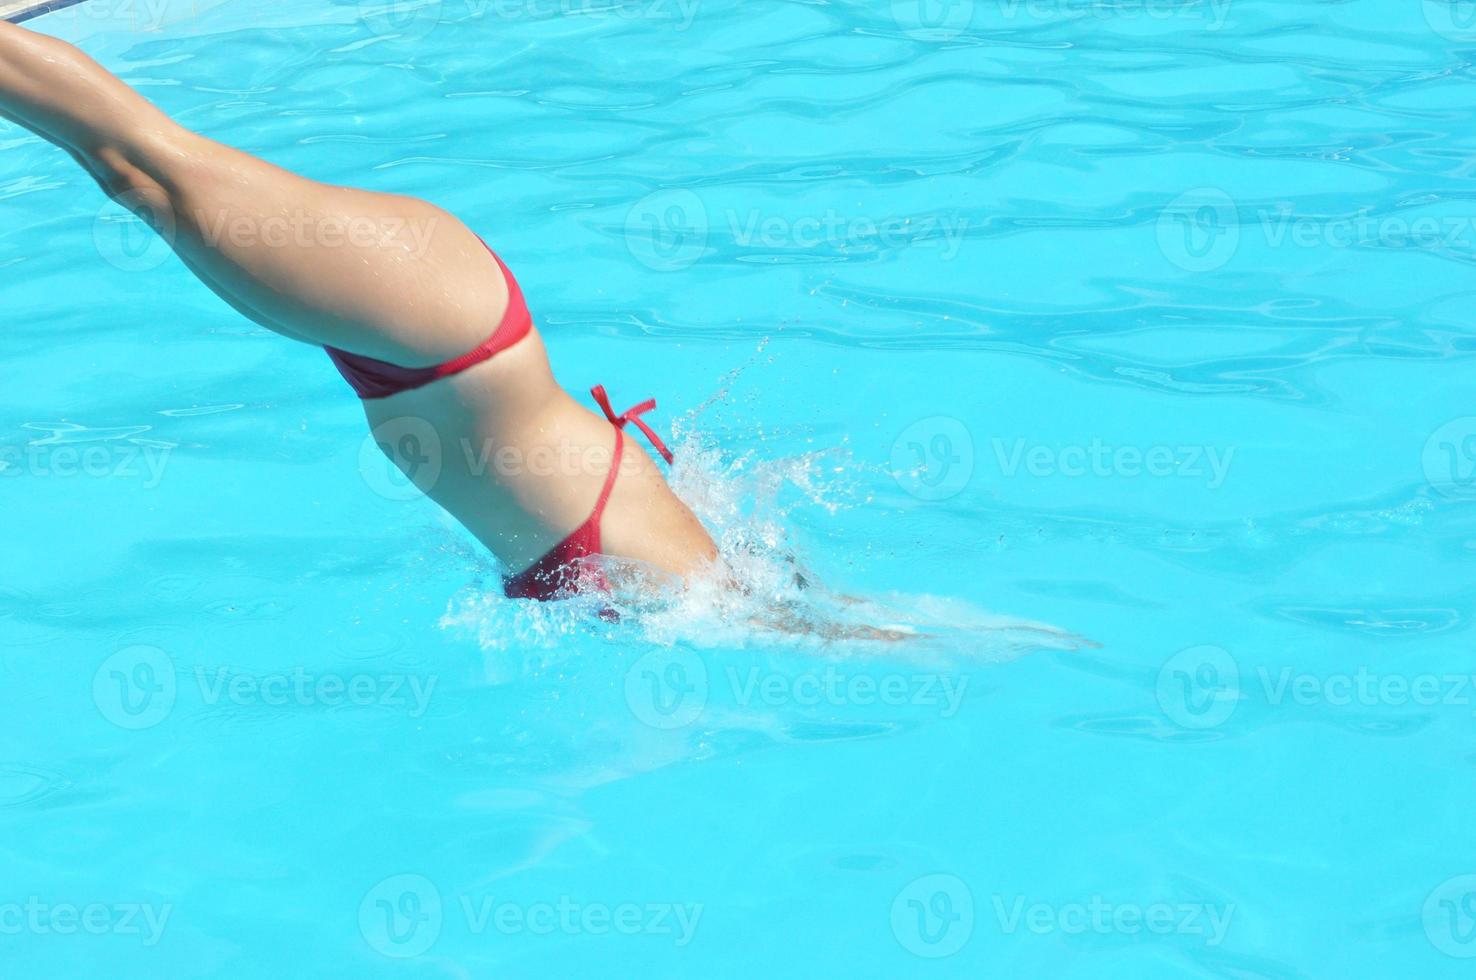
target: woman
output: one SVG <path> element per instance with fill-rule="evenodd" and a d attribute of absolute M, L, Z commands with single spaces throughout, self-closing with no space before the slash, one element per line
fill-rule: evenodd
<path fill-rule="evenodd" d="M 0 20 L 0 113 L 68 151 L 109 195 L 152 224 L 200 279 L 242 314 L 284 336 L 324 347 L 360 397 L 379 443 L 413 481 L 484 543 L 512 573 L 504 579 L 509 596 L 548 599 L 609 585 L 595 556 L 612 556 L 682 578 L 700 570 L 717 558 L 712 540 L 689 509 L 672 493 L 652 459 L 622 432 L 632 422 L 670 462 L 670 453 L 640 416 L 654 401 L 617 415 L 600 387 L 593 390 L 603 415 L 584 409 L 555 383 L 542 341 L 510 273 L 476 235 L 452 216 L 421 200 L 320 184 L 186 130 L 80 51 L 66 43 Z M 414 447 L 393 434 L 428 430 L 445 450 L 430 480 Z"/>

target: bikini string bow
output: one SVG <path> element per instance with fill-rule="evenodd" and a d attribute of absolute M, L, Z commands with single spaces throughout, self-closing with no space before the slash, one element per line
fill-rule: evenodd
<path fill-rule="evenodd" d="M 618 428 L 623 429 L 627 423 L 633 423 L 646 437 L 668 464 L 674 463 L 673 454 L 657 434 L 640 416 L 656 408 L 656 399 L 648 399 L 618 415 L 614 413 L 606 390 L 602 384 L 591 388 L 591 393 L 609 421 Z"/>

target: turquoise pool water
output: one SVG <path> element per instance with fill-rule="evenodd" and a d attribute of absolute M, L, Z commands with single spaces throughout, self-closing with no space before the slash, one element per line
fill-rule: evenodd
<path fill-rule="evenodd" d="M 721 0 L 169 3 L 95 1 L 30 23 L 75 40 L 190 126 L 318 178 L 426 196 L 464 216 L 518 271 L 566 385 L 658 398 L 683 450 L 677 485 L 758 567 L 792 547 L 825 583 L 879 601 L 930 637 L 895 649 L 780 644 L 689 608 L 610 625 L 499 599 L 494 564 L 368 461 L 358 408 L 326 359 L 240 321 L 98 192 L 59 151 L 0 127 L 1 452 L 7 559 L 1 580 L 0 955 L 6 977 L 719 977 L 1384 978 L 1469 977 L 1476 951 L 1473 629 L 1476 455 L 1473 127 L 1476 8 L 1462 3 L 749 2 Z M 1083 635 L 1076 646 L 1023 620 Z"/>

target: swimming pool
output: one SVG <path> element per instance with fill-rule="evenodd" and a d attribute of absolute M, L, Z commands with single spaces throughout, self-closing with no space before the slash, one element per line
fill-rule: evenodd
<path fill-rule="evenodd" d="M 0 756 L 0 957 L 14 977 L 1461 977 L 1476 956 L 1476 855 L 1471 854 L 1476 417 L 1472 383 L 1472 67 L 1476 35 L 1468 4 L 958 2 L 948 5 L 706 0 L 453 0 L 413 4 L 92 1 L 31 22 L 81 44 L 187 124 L 317 178 L 423 195 L 465 217 L 517 270 L 567 386 L 657 394 L 684 451 L 676 482 L 736 546 L 769 556 L 793 547 L 826 583 L 885 603 L 933 635 L 904 651 L 774 644 L 729 623 L 658 615 L 614 625 L 500 600 L 492 563 L 373 462 L 356 404 L 321 353 L 282 342 L 232 315 L 54 148 L 0 128 L 5 377 L 0 498 L 9 545 L 0 592 L 5 749 Z M 1099 644 L 1074 648 L 1019 621 L 1053 624 Z"/>

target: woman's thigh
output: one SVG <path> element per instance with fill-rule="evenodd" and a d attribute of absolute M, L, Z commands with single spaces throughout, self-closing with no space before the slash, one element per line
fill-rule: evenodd
<path fill-rule="evenodd" d="M 410 366 L 438 363 L 475 347 L 493 333 L 506 307 L 509 291 L 498 266 L 480 239 L 454 216 L 420 199 L 320 183 L 184 130 L 164 135 L 136 162 L 145 182 L 143 201 L 123 203 L 139 207 L 197 276 L 236 308 L 269 327 L 296 338 Z"/>

